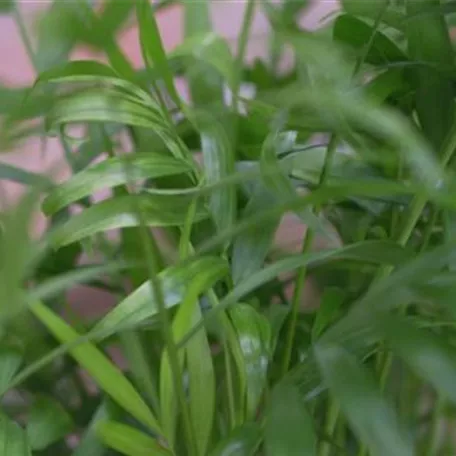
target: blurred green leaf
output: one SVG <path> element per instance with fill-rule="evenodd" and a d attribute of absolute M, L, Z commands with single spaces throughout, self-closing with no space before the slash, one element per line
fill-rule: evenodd
<path fill-rule="evenodd" d="M 160 195 L 137 195 L 133 194 L 114 198 L 99 203 L 72 217 L 62 225 L 56 228 L 51 237 L 51 241 L 54 246 L 63 246 L 101 232 L 119 228 L 140 226 L 136 211 L 140 210 L 147 226 L 176 226 L 183 225 L 187 209 L 191 202 L 190 198 Z M 197 209 L 195 216 L 195 222 L 207 218 L 208 215 L 202 204 Z"/>
<path fill-rule="evenodd" d="M 98 190 L 105 188 L 110 188 L 131 183 L 139 180 L 189 172 L 190 170 L 188 163 L 169 156 L 159 155 L 152 153 L 135 153 L 135 155 L 110 158 L 100 163 L 85 169 L 73 176 L 66 182 L 57 186 L 47 197 L 43 203 L 43 211 L 48 215 L 55 213 L 68 205 L 94 193 Z"/>
<path fill-rule="evenodd" d="M 301 398 L 298 391 L 293 385 L 283 382 L 276 385 L 272 391 L 269 408 L 266 419 L 265 432 L 265 448 L 267 456 L 297 456 L 306 455 L 313 456 L 317 454 L 316 449 L 317 442 L 312 417 Z"/>
<path fill-rule="evenodd" d="M 222 78 L 215 68 L 212 67 L 206 62 L 199 61 L 187 67 L 186 75 L 188 79 L 191 97 L 193 104 L 201 107 L 213 104 L 215 102 L 223 103 L 223 95 Z M 195 2 L 186 2 L 184 6 L 184 31 L 186 40 L 196 36 L 200 36 L 204 33 L 210 34 L 211 30 L 210 3 L 208 0 L 203 0 Z"/>
<path fill-rule="evenodd" d="M 0 0 L 0 15 L 9 14 L 13 9 L 15 4 L 15 0 Z"/>
<path fill-rule="evenodd" d="M 99 386 L 103 390 L 116 402 L 133 416 L 148 427 L 156 432 L 160 433 L 160 428 L 154 415 L 137 392 L 118 367 L 113 364 L 105 355 L 92 344 L 87 341 L 69 350 L 71 354 L 78 363 L 89 373 Z M 30 310 L 61 343 L 70 343 L 78 338 L 79 334 L 68 325 L 50 309 L 38 302 L 30 305 Z"/>
<path fill-rule="evenodd" d="M 188 64 L 192 64 L 195 59 L 205 63 L 211 67 L 216 69 L 226 82 L 231 88 L 236 81 L 236 75 L 234 69 L 233 57 L 227 43 L 224 39 L 212 32 L 208 33 L 202 33 L 187 39 L 168 54 L 170 58 L 174 59 L 179 57 L 188 59 Z"/>
<path fill-rule="evenodd" d="M 411 79 L 416 89 L 416 109 L 423 132 L 434 147 L 438 153 L 452 125 L 454 116 L 454 92 L 451 80 L 434 69 L 427 66 L 420 66 L 413 69 Z M 454 53 L 447 25 L 442 15 L 422 15 L 418 14 L 430 8 L 440 6 L 440 0 L 422 0 L 420 1 L 407 1 L 407 16 L 418 15 L 411 20 L 407 22 L 406 30 L 410 57 L 415 61 L 454 67 L 453 53 Z"/>
<path fill-rule="evenodd" d="M 155 439 L 132 427 L 127 425 L 112 421 L 100 422 L 97 426 L 97 433 L 100 437 L 106 446 L 114 449 L 120 453 L 129 456 L 169 456 L 172 454 L 161 446 Z"/>
<path fill-rule="evenodd" d="M 389 0 L 374 0 L 367 2 L 364 0 L 342 0 L 342 7 L 346 12 L 355 16 L 360 16 L 375 20 L 383 9 L 385 5 Z M 382 21 L 390 26 L 398 29 L 402 29 L 404 20 L 406 17 L 404 13 L 392 3 L 390 1 L 390 5 L 383 16 Z"/>
<path fill-rule="evenodd" d="M 244 374 L 247 380 L 247 392 L 246 419 L 251 420 L 255 418 L 258 406 L 264 391 L 266 385 L 268 364 L 271 354 L 270 350 L 271 342 L 271 330 L 268 320 L 249 305 L 240 303 L 230 309 L 229 314 L 238 337 L 240 346 L 244 359 Z"/>
<path fill-rule="evenodd" d="M 180 303 L 183 299 L 186 291 L 192 281 L 199 281 L 199 277 L 212 277 L 209 271 L 225 268 L 228 272 L 228 267 L 225 261 L 218 257 L 206 256 L 197 259 L 181 266 L 179 265 L 171 266 L 160 273 L 158 277 L 162 284 L 162 288 L 166 306 L 172 307 Z M 137 324 L 152 318 L 158 314 L 158 309 L 157 304 L 154 299 L 154 295 L 149 280 L 135 290 L 106 315 L 96 326 L 95 330 L 111 330 L 114 334 L 117 326 L 129 323 L 133 324 Z"/>
<path fill-rule="evenodd" d="M 234 238 L 233 245 L 233 250 L 231 262 L 232 266 L 232 276 L 234 284 L 237 284 L 257 271 L 261 268 L 274 240 L 274 236 L 281 218 L 277 217 L 269 222 L 262 224 L 262 229 L 253 228 Z M 241 216 L 241 219 L 245 217 L 252 216 L 257 212 L 271 206 L 275 200 L 274 195 L 262 186 L 258 186 L 252 195 Z"/>
<path fill-rule="evenodd" d="M 34 401 L 29 414 L 27 422 L 26 431 L 31 448 L 35 451 L 44 449 L 53 443 L 60 440 L 73 430 L 74 425 L 71 417 L 58 401 L 51 397 L 45 396 L 38 396 Z"/>
<path fill-rule="evenodd" d="M 456 379 L 456 364 L 455 351 L 446 341 L 444 337 L 419 328 L 404 318 L 390 315 L 386 315 L 377 319 L 379 329 L 394 353 L 402 357 L 407 364 L 419 375 L 435 387 L 438 392 L 452 401 L 456 402 L 456 393 L 454 387 Z"/>
<path fill-rule="evenodd" d="M 4 415 L 0 413 L 0 453 L 4 455 L 25 456 L 32 456 L 25 432 L 21 427 Z"/>
<path fill-rule="evenodd" d="M 61 99 L 57 102 L 51 110 L 47 118 L 47 126 L 51 131 L 62 125 L 70 123 L 95 122 L 103 122 L 120 123 L 128 125 L 150 128 L 164 128 L 163 121 L 158 111 L 158 107 L 152 100 L 146 105 L 144 101 L 136 97 L 125 93 L 119 90 L 105 88 L 103 89 L 89 89 Z"/>
<path fill-rule="evenodd" d="M 23 362 L 23 357 L 21 352 L 16 348 L 10 347 L 3 343 L 0 349 L 0 391 L 4 391 L 11 380 L 15 375 L 18 371 L 20 367 Z"/>
<path fill-rule="evenodd" d="M 333 34 L 336 41 L 351 47 L 361 55 L 363 54 L 366 44 L 370 39 L 374 31 L 373 27 L 353 16 L 346 14 L 341 14 L 335 21 Z M 403 62 L 407 61 L 407 56 L 400 50 L 398 46 L 379 30 L 375 30 L 375 34 L 373 40 L 366 57 L 365 62 L 370 64 L 377 65 L 393 62 Z"/>
<path fill-rule="evenodd" d="M 53 183 L 46 177 L 40 174 L 33 173 L 9 164 L 4 163 L 0 163 L 0 180 L 6 180 L 18 183 L 25 185 L 34 187 L 36 189 L 40 189 L 44 190 L 48 189 L 53 186 Z"/>
<path fill-rule="evenodd" d="M 393 408 L 382 396 L 370 372 L 359 365 L 355 357 L 341 347 L 329 346 L 322 345 L 315 348 L 316 355 L 324 380 L 335 399 L 339 403 L 344 414 L 362 443 L 366 445 L 373 456 L 383 456 L 387 454 L 394 456 L 412 456 L 414 452 L 413 447 L 405 433 L 401 430 Z"/>
<path fill-rule="evenodd" d="M 252 422 L 247 422 L 240 427 L 236 428 L 225 438 L 219 442 L 214 450 L 210 454 L 210 456 L 253 456 L 255 452 L 260 444 L 262 437 L 262 432 L 261 427 L 258 423 Z"/>

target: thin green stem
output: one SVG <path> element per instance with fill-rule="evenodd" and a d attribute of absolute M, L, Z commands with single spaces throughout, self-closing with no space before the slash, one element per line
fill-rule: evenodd
<path fill-rule="evenodd" d="M 20 37 L 24 46 L 27 55 L 36 73 L 39 71 L 38 64 L 31 40 L 27 31 L 27 29 L 21 13 L 19 9 L 19 2 L 14 2 L 14 5 L 12 13 L 15 22 L 18 28 Z"/>
<path fill-rule="evenodd" d="M 338 420 L 340 408 L 338 404 L 333 400 L 329 397 L 329 404 L 325 421 L 324 434 L 329 437 L 333 436 L 335 433 L 336 427 Z M 331 443 L 324 441 L 322 441 L 320 445 L 318 456 L 330 456 L 332 447 Z"/>
<path fill-rule="evenodd" d="M 282 375 L 285 375 L 289 368 L 294 341 L 302 294 L 305 286 L 305 281 L 307 273 L 307 268 L 303 267 L 298 270 L 295 282 L 295 286 L 291 306 L 291 314 L 289 328 L 286 337 L 285 353 L 284 354 L 282 368 Z M 337 147 L 338 139 L 337 135 L 332 135 L 326 152 L 325 159 L 320 176 L 319 183 L 320 187 L 324 185 L 329 176 L 330 169 Z M 314 231 L 308 228 L 306 231 L 303 241 L 301 252 L 303 254 L 307 253 L 311 248 L 314 237 Z M 321 210 L 321 205 L 315 208 L 317 216 Z"/>
<path fill-rule="evenodd" d="M 441 396 L 437 396 L 432 414 L 429 432 L 427 440 L 427 444 L 423 452 L 423 456 L 435 456 L 439 447 L 440 429 L 442 414 L 444 407 L 444 402 Z"/>
<path fill-rule="evenodd" d="M 238 94 L 242 77 L 243 66 L 248 43 L 250 31 L 254 15 L 255 7 L 255 0 L 248 0 L 245 9 L 238 45 L 236 59 L 236 73 L 235 84 L 232 89 L 233 89 L 233 98 L 235 106 L 236 106 L 238 98 Z"/>

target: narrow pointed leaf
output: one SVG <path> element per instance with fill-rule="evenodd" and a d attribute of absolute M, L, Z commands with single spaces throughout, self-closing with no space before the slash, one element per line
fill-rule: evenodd
<path fill-rule="evenodd" d="M 373 456 L 383 456 L 387 454 L 393 456 L 410 456 L 414 454 L 413 447 L 403 430 L 401 430 L 393 408 L 383 397 L 370 372 L 358 364 L 356 358 L 341 347 L 329 346 L 319 346 L 315 349 L 317 359 L 325 382 L 344 413 L 353 430 L 357 435 L 362 443 L 366 445 Z"/>
<path fill-rule="evenodd" d="M 211 354 L 206 332 L 202 331 L 185 346 L 185 357 L 188 375 L 189 409 L 198 450 L 202 455 L 206 453 L 212 429 L 215 403 L 215 380 Z M 174 340 L 179 341 L 196 322 L 200 320 L 201 316 L 199 297 L 227 274 L 226 264 L 221 262 L 218 267 L 207 268 L 203 271 L 198 272 L 188 286 L 180 306 L 174 319 L 172 327 Z M 160 393 L 163 428 L 173 443 L 176 429 L 177 418 L 176 399 L 168 355 L 164 353 L 162 359 L 160 378 Z M 180 363 L 184 362 L 184 356 L 181 356 Z"/>
<path fill-rule="evenodd" d="M 96 165 L 89 167 L 78 173 L 62 184 L 58 185 L 43 202 L 43 210 L 48 215 L 53 214 L 68 205 L 94 193 L 98 190 L 111 188 L 144 179 L 161 177 L 183 173 L 190 171 L 189 165 L 185 162 L 169 156 L 150 153 L 136 153 L 130 156 L 110 158 Z"/>
<path fill-rule="evenodd" d="M 170 452 L 158 444 L 157 440 L 130 426 L 112 421 L 106 421 L 98 424 L 97 429 L 97 433 L 103 441 L 105 445 L 113 449 L 126 456 L 171 456 Z"/>
<path fill-rule="evenodd" d="M 163 80 L 168 91 L 174 102 L 179 106 L 180 104 L 180 99 L 175 88 L 173 78 L 160 36 L 160 32 L 149 1 L 145 0 L 136 0 L 137 4 L 137 13 L 140 41 L 143 59 L 148 68 L 155 67 Z"/>
<path fill-rule="evenodd" d="M 118 367 L 113 364 L 95 345 L 85 342 L 71 349 L 70 352 L 74 359 L 89 373 L 99 386 L 103 390 L 116 402 L 133 416 L 151 429 L 160 432 L 156 419 L 148 407 L 140 396 Z M 40 303 L 35 303 L 29 308 L 32 312 L 47 328 L 60 343 L 70 343 L 78 338 L 79 334 L 48 308 Z"/>
<path fill-rule="evenodd" d="M 186 211 L 191 203 L 191 199 L 183 197 L 150 195 L 137 195 L 131 194 L 107 200 L 92 206 L 70 219 L 54 231 L 51 238 L 52 243 L 56 246 L 63 246 L 101 232 L 119 228 L 134 227 L 139 225 L 137 214 L 139 209 L 147 226 L 179 226 L 184 224 Z M 195 222 L 207 218 L 208 214 L 201 204 L 197 209 L 195 216 Z"/>

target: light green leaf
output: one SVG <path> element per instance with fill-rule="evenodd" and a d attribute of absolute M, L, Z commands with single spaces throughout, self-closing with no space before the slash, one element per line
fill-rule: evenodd
<path fill-rule="evenodd" d="M 101 232 L 113 229 L 139 226 L 137 214 L 140 210 L 147 226 L 176 226 L 183 225 L 185 221 L 185 216 L 192 199 L 167 195 L 139 195 L 131 194 L 110 199 L 92 206 L 77 215 L 72 217 L 62 225 L 56 228 L 51 237 L 52 244 L 56 246 L 63 246 Z M 207 218 L 207 212 L 202 204 L 196 209 L 195 222 Z"/>
<path fill-rule="evenodd" d="M 62 125 L 70 123 L 93 122 L 110 122 L 148 128 L 157 128 L 163 130 L 165 126 L 158 107 L 151 99 L 147 104 L 135 95 L 131 95 L 118 89 L 112 88 L 96 89 L 88 89 L 68 96 L 60 99 L 52 108 L 46 120 L 48 128 L 52 131 L 58 129 Z"/>
<path fill-rule="evenodd" d="M 235 86 L 236 80 L 234 61 L 229 47 L 226 41 L 212 32 L 210 33 L 203 33 L 187 39 L 180 45 L 175 48 L 169 55 L 170 58 L 186 58 L 190 57 L 199 61 L 203 62 L 216 69 L 230 87 Z"/>
<path fill-rule="evenodd" d="M 171 456 L 171 453 L 159 444 L 155 439 L 132 427 L 127 425 L 112 421 L 105 421 L 98 424 L 97 429 L 97 433 L 100 437 L 106 446 L 114 449 L 120 453 L 127 456 Z"/>
<path fill-rule="evenodd" d="M 92 377 L 98 384 L 100 388 L 104 391 L 116 402 L 133 416 L 151 429 L 160 433 L 160 428 L 154 415 L 137 392 L 118 367 L 113 364 L 96 346 L 88 342 L 85 342 L 69 350 L 73 357 Z M 80 336 L 73 328 L 67 324 L 51 310 L 42 304 L 38 302 L 30 305 L 30 310 L 47 329 L 62 343 L 70 343 L 75 340 Z"/>
<path fill-rule="evenodd" d="M 23 361 L 22 355 L 18 349 L 12 347 L 8 347 L 6 344 L 2 344 L 2 347 L 0 347 L 0 391 L 4 391 L 7 387 L 11 380 L 15 375 L 19 369 Z"/>
<path fill-rule="evenodd" d="M 32 456 L 29 444 L 24 430 L 14 422 L 10 420 L 7 416 L 0 414 L 0 454 L 7 456 Z"/>
<path fill-rule="evenodd" d="M 228 131 L 218 122 L 206 113 L 198 112 L 192 118 L 192 119 L 200 133 L 205 175 L 206 180 L 208 185 L 216 183 L 234 172 L 235 158 L 233 145 Z M 211 193 L 209 201 L 209 207 L 214 220 L 218 229 L 225 229 L 232 226 L 236 217 L 236 187 L 215 190 Z"/>
<path fill-rule="evenodd" d="M 413 446 L 399 426 L 393 407 L 383 398 L 371 374 L 358 364 L 355 357 L 339 346 L 321 346 L 315 347 L 316 356 L 325 382 L 344 413 L 353 430 L 357 435 L 362 443 L 368 447 L 372 456 L 383 456 L 387 454 L 393 456 L 414 456 Z"/>
<path fill-rule="evenodd" d="M 267 319 L 257 312 L 254 308 L 249 305 L 240 303 L 231 307 L 229 314 L 237 335 L 244 360 L 244 372 L 247 382 L 246 420 L 251 420 L 255 418 L 257 412 L 257 408 L 263 395 L 267 379 L 267 371 L 271 353 L 270 349 L 271 343 L 271 328 Z"/>
<path fill-rule="evenodd" d="M 47 215 L 51 215 L 68 205 L 94 193 L 98 190 L 105 188 L 107 189 L 143 179 L 154 178 L 189 172 L 191 167 L 186 162 L 169 156 L 150 153 L 136 153 L 130 156 L 109 158 L 103 162 L 87 168 L 72 177 L 64 183 L 57 186 L 47 197 L 43 203 L 43 210 Z"/>
<path fill-rule="evenodd" d="M 272 392 L 269 409 L 266 417 L 265 436 L 265 448 L 267 456 L 316 456 L 316 439 L 313 420 L 297 390 L 292 384 L 281 382 L 275 386 Z"/>
<path fill-rule="evenodd" d="M 177 305 L 184 299 L 185 293 L 192 281 L 199 281 L 199 277 L 210 277 L 209 271 L 225 269 L 228 271 L 228 266 L 225 261 L 217 257 L 205 256 L 196 259 L 182 266 L 171 266 L 158 274 L 158 278 L 161 282 L 165 303 L 168 308 Z M 153 318 L 158 315 L 158 309 L 157 304 L 154 300 L 154 294 L 149 281 L 147 281 L 122 301 L 101 320 L 95 328 L 95 331 L 101 330 L 115 332 L 117 326 L 128 324 L 137 324 Z"/>
<path fill-rule="evenodd" d="M 404 318 L 390 315 L 384 315 L 376 319 L 381 335 L 385 337 L 387 343 L 394 353 L 402 357 L 407 364 L 419 375 L 435 387 L 438 392 L 452 401 L 456 403 L 456 392 L 454 387 L 456 380 L 456 354 L 453 348 L 447 344 L 444 338 L 425 330 L 419 328 L 409 321 Z"/>
<path fill-rule="evenodd" d="M 190 414 L 198 450 L 202 454 L 206 453 L 212 429 L 215 403 L 215 380 L 210 347 L 205 331 L 201 331 L 198 335 L 187 344 L 184 351 L 189 380 L 189 404 Z M 220 262 L 218 267 L 207 268 L 203 271 L 199 271 L 188 285 L 181 304 L 173 321 L 172 329 L 174 341 L 179 341 L 187 332 L 201 317 L 201 311 L 199 307 L 199 297 L 227 274 L 228 270 L 226 263 Z M 163 352 L 160 376 L 160 393 L 163 427 L 169 439 L 174 442 L 177 421 L 176 398 L 168 354 Z M 182 369 L 184 360 L 184 355 L 180 359 Z"/>
<path fill-rule="evenodd" d="M 27 422 L 26 431 L 30 445 L 33 450 L 43 450 L 53 443 L 54 443 L 66 436 L 72 430 L 74 425 L 71 417 L 67 411 L 63 408 L 61 404 L 51 397 L 43 396 L 38 396 L 34 401 L 29 414 Z"/>

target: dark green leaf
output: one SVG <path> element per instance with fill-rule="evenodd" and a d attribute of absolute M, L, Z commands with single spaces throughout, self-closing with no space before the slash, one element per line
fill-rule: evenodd
<path fill-rule="evenodd" d="M 4 391 L 9 384 L 11 380 L 15 375 L 19 369 L 23 361 L 22 355 L 18 349 L 11 347 L 6 346 L 6 344 L 0 348 L 0 391 Z"/>
<path fill-rule="evenodd" d="M 38 396 L 34 401 L 29 414 L 27 421 L 26 431 L 30 445 L 33 450 L 43 450 L 53 443 L 65 437 L 73 428 L 73 424 L 72 419 L 68 412 L 63 408 L 61 404 L 51 397 L 43 396 Z"/>
<path fill-rule="evenodd" d="M 59 185 L 43 202 L 43 210 L 48 215 L 53 214 L 68 205 L 94 193 L 98 190 L 111 188 L 139 180 L 189 172 L 190 168 L 187 162 L 168 156 L 151 153 L 135 153 L 135 155 L 111 158 L 84 170 L 70 178 L 67 182 Z"/>
<path fill-rule="evenodd" d="M 345 298 L 345 294 L 342 290 L 335 288 L 326 288 L 323 294 L 312 329 L 312 339 L 316 340 L 320 335 L 332 322 L 336 317 Z"/>
<path fill-rule="evenodd" d="M 412 81 L 416 89 L 416 109 L 423 131 L 438 153 L 452 125 L 454 116 L 454 92 L 451 80 L 434 69 L 426 66 L 420 66 L 413 69 Z M 447 25 L 442 15 L 422 15 L 418 14 L 430 8 L 440 6 L 440 0 L 407 0 L 407 15 L 418 15 L 407 23 L 406 27 L 410 57 L 415 61 L 453 67 L 453 47 L 451 42 Z"/>
<path fill-rule="evenodd" d="M 361 442 L 367 446 L 373 456 L 383 456 L 387 454 L 393 456 L 412 456 L 414 453 L 412 444 L 400 428 L 392 406 L 383 398 L 370 372 L 358 364 L 356 358 L 341 347 L 329 346 L 317 346 L 315 350 L 317 359 L 325 382 L 329 388 Z"/>
<path fill-rule="evenodd" d="M 312 417 L 308 410 L 297 389 L 291 384 L 281 382 L 273 389 L 266 421 L 265 432 L 265 448 L 267 456 L 300 456 L 304 455 L 313 456 L 317 455 L 316 448 L 317 442 Z"/>
<path fill-rule="evenodd" d="M 52 235 L 51 242 L 56 246 L 63 246 L 98 233 L 114 229 L 139 226 L 137 214 L 139 209 L 147 226 L 178 226 L 184 224 L 186 213 L 191 202 L 190 198 L 160 195 L 136 195 L 132 194 L 114 198 L 97 204 L 72 217 L 65 223 L 57 228 Z M 207 218 L 207 212 L 201 204 L 197 209 L 195 216 L 195 222 Z"/>
<path fill-rule="evenodd" d="M 98 423 L 97 429 L 97 433 L 105 444 L 107 446 L 114 449 L 120 453 L 127 456 L 169 456 L 172 454 L 161 446 L 155 439 L 132 427 L 112 421 Z"/>
<path fill-rule="evenodd" d="M 359 55 L 363 55 L 366 44 L 370 39 L 374 30 L 372 26 L 353 16 L 347 14 L 343 14 L 338 17 L 334 25 L 334 39 L 338 42 L 349 46 L 356 50 Z M 407 60 L 407 56 L 398 48 L 398 46 L 379 30 L 375 30 L 375 34 L 367 55 L 365 59 L 366 63 L 377 65 L 393 62 L 402 62 Z"/>
<path fill-rule="evenodd" d="M 252 422 L 243 424 L 241 427 L 236 428 L 224 439 L 219 442 L 214 450 L 210 454 L 210 456 L 253 456 L 261 441 L 262 435 L 262 431 L 260 425 Z"/>

